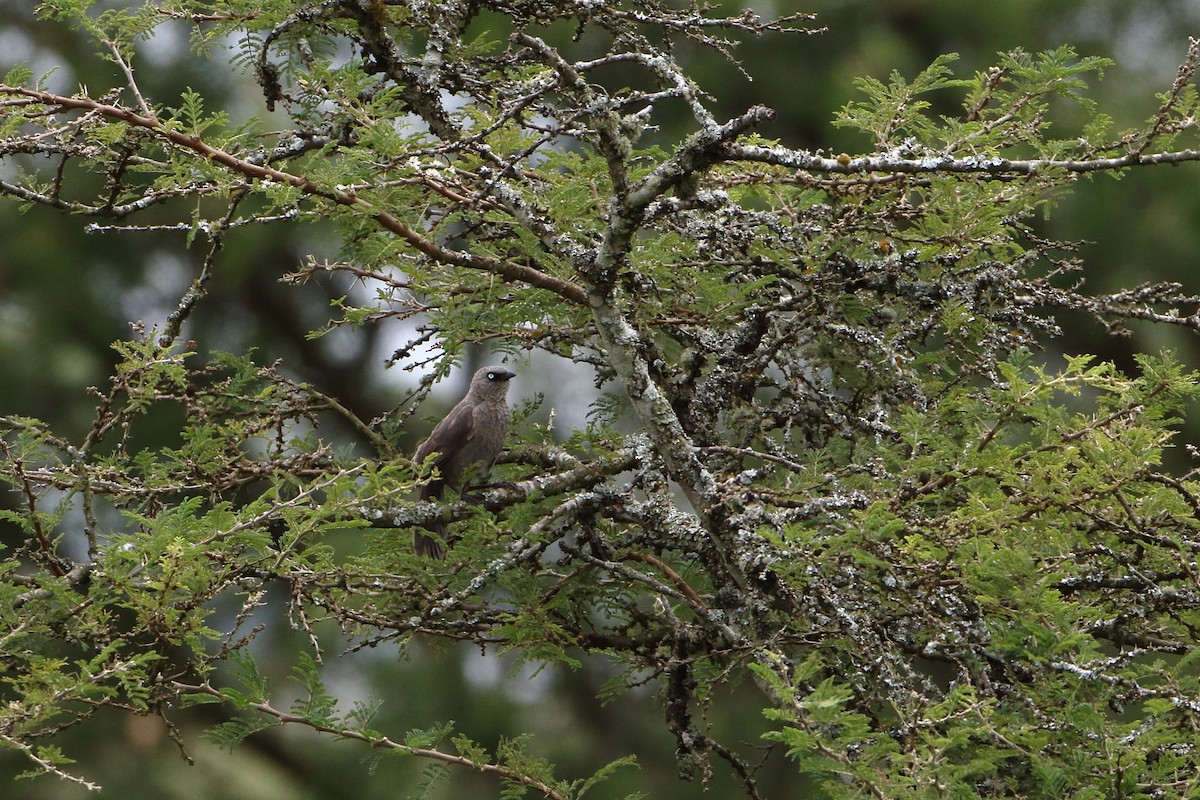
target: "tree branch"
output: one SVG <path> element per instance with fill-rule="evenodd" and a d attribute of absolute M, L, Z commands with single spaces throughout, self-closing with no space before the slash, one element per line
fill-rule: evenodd
<path fill-rule="evenodd" d="M 956 157 L 940 154 L 919 158 L 905 158 L 889 154 L 864 156 L 850 159 L 821 157 L 810 152 L 781 147 L 766 147 L 759 145 L 730 144 L 726 160 L 762 163 L 799 170 L 833 174 L 856 175 L 867 173 L 926 174 L 979 174 L 997 178 L 1009 176 L 1029 176 L 1045 172 L 1058 171 L 1077 174 L 1118 170 L 1130 167 L 1200 161 L 1200 150 L 1191 149 L 1147 154 L 1134 151 L 1121 156 L 1093 159 L 1041 159 L 1013 160 L 997 156 L 983 157 L 972 156 Z"/>
<path fill-rule="evenodd" d="M 470 253 L 445 247 L 424 235 L 386 210 L 382 209 L 351 191 L 321 185 L 313 179 L 240 158 L 207 143 L 201 137 L 166 127 L 156 119 L 120 107 L 86 98 L 68 97 L 26 88 L 0 85 L 0 95 L 25 97 L 48 106 L 57 106 L 65 110 L 86 110 L 151 131 L 174 144 L 191 150 L 200 156 L 254 180 L 270 180 L 288 184 L 311 196 L 320 197 L 340 205 L 363 211 L 385 229 L 405 240 L 414 248 L 437 262 L 496 274 L 506 280 L 523 283 L 552 292 L 573 303 L 583 305 L 587 303 L 585 290 L 570 281 L 555 277 L 528 266 L 489 256 Z"/>
<path fill-rule="evenodd" d="M 329 724 L 278 709 L 264 701 L 247 701 L 247 707 L 275 720 L 282 725 L 300 725 L 321 733 L 329 734 L 343 739 L 361 742 L 375 748 L 399 751 L 411 755 L 430 759 L 454 766 L 464 767 L 512 781 L 534 789 L 550 800 L 568 800 L 568 796 L 563 794 L 545 782 L 499 764 L 481 763 L 460 755 L 456 755 L 432 748 L 416 747 L 397 742 L 385 736 Z M 174 682 L 173 687 L 177 692 L 199 694 L 230 702 L 227 696 L 207 683 L 193 684 Z"/>

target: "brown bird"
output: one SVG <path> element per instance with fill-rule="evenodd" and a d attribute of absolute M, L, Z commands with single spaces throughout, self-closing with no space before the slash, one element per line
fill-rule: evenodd
<path fill-rule="evenodd" d="M 502 451 L 510 420 L 506 399 L 508 381 L 516 374 L 500 366 L 488 366 L 475 371 L 466 395 L 433 430 L 416 451 L 413 459 L 420 464 L 435 453 L 432 463 L 439 474 L 420 489 L 420 500 L 441 499 L 445 487 L 449 486 L 461 495 L 470 477 L 486 476 Z M 424 527 L 438 538 L 414 531 L 413 540 L 416 553 L 436 559 L 445 558 L 444 543 L 447 539 L 447 526 L 441 522 L 433 522 Z"/>

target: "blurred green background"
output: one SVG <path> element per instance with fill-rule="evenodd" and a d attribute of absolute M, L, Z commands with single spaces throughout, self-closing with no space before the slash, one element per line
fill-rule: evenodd
<path fill-rule="evenodd" d="M 751 40 L 738 52 L 745 74 L 713 54 L 685 46 L 679 53 L 715 99 L 718 116 L 732 115 L 755 103 L 772 106 L 780 115 L 764 133 L 794 147 L 857 154 L 869 146 L 829 124 L 837 109 L 854 96 L 857 76 L 913 75 L 941 53 L 958 52 L 963 74 L 985 69 L 999 51 L 1020 47 L 1031 51 L 1069 44 L 1085 55 L 1108 55 L 1118 62 L 1090 92 L 1120 128 L 1139 126 L 1157 109 L 1154 94 L 1169 87 L 1192 35 L 1200 34 L 1200 3 L 1184 0 L 1005 0 L 965 4 L 958 0 L 826 0 L 753 4 L 761 14 L 815 11 L 820 34 Z M 129 335 L 131 322 L 162 324 L 205 257 L 203 244 L 185 249 L 183 233 L 85 232 L 85 221 L 6 200 L 0 208 L 0 412 L 37 416 L 72 441 L 89 429 L 95 404 L 86 387 L 104 384 L 114 360 L 110 342 Z M 610 673 L 602 659 L 588 659 L 579 670 L 516 671 L 494 654 L 421 642 L 402 650 L 387 645 L 338 658 L 345 644 L 336 630 L 326 630 L 327 678 L 347 709 L 354 701 L 381 701 L 376 727 L 396 738 L 445 718 L 486 746 L 528 730 L 563 775 L 580 776 L 625 753 L 637 753 L 641 768 L 624 770 L 593 793 L 599 799 L 639 790 L 652 798 L 695 798 L 701 784 L 681 782 L 652 685 L 601 706 L 594 697 Z M 338 744 L 301 731 L 266 731 L 228 755 L 196 737 L 211 706 L 173 712 L 195 766 L 187 767 L 160 720 L 107 712 L 61 735 L 62 748 L 81 760 L 76 771 L 104 785 L 107 798 L 311 800 L 415 797 L 428 765 L 397 756 L 381 759 L 356 744 Z M 314 283 L 283 287 L 277 279 L 309 256 L 336 258 L 333 233 L 307 223 L 231 231 L 210 292 L 185 331 L 203 350 L 258 348 L 260 361 L 282 360 L 286 371 L 331 394 L 369 420 L 395 404 L 410 377 L 384 371 L 391 333 L 384 325 L 312 341 L 304 335 L 327 317 L 329 299 L 354 287 Z M 1080 243 L 1087 288 L 1100 291 L 1152 281 L 1175 281 L 1200 294 L 1192 259 L 1200 249 L 1200 167 L 1141 169 L 1122 178 L 1086 178 L 1038 224 L 1042 235 Z M 35 20 L 29 0 L 0 0 L 0 70 L 25 62 L 37 72 L 57 68 L 48 86 L 66 93 L 85 83 L 95 95 L 122 83 L 114 67 L 92 55 L 92 46 L 78 31 Z M 188 49 L 186 24 L 177 22 L 143 47 L 137 75 L 148 98 L 173 103 L 188 85 L 239 117 L 266 113 L 252 79 L 217 62 L 198 61 Z M 1137 327 L 1130 338 L 1109 338 L 1095 321 L 1065 317 L 1065 336 L 1050 349 L 1093 353 L 1132 369 L 1132 353 L 1173 348 L 1187 365 L 1200 366 L 1195 339 L 1161 328 Z M 305 640 L 279 613 L 283 602 L 268 603 L 255 652 L 274 675 L 282 705 L 291 690 L 284 680 Z M 731 741 L 754 747 L 765 727 L 756 688 L 749 681 L 717 697 L 709 719 Z M 0 750 L 0 797 L 71 800 L 89 792 L 49 778 L 9 783 L 27 765 L 20 756 Z M 806 797 L 780 753 L 771 753 L 763 765 L 760 783 L 767 797 Z M 491 797 L 500 792 L 495 781 L 456 773 L 429 792 L 428 797 Z M 717 763 L 708 797 L 735 796 L 737 782 Z M 171 207 L 139 222 L 177 222 L 188 214 Z M 346 533 L 336 543 L 347 550 L 361 546 L 362 533 Z M 452 402 L 452 387 L 435 402 Z"/>

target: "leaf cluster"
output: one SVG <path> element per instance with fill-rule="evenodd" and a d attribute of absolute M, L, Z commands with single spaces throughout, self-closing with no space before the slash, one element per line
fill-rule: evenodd
<path fill-rule="evenodd" d="M 619 759 L 590 777 L 564 781 L 519 733 L 488 749 L 446 724 L 416 726 L 399 740 L 373 729 L 373 702 L 343 712 L 322 679 L 323 637 L 332 629 L 349 653 L 431 637 L 496 649 L 549 669 L 603 657 L 611 672 L 604 696 L 652 683 L 683 775 L 707 780 L 718 761 L 758 798 L 757 762 L 709 721 L 717 684 L 754 677 L 770 744 L 832 796 L 1050 796 L 1154 789 L 1186 796 L 1195 783 L 1196 528 L 1200 505 L 1195 469 L 1176 468 L 1176 429 L 1197 394 L 1196 377 L 1168 355 L 1142 358 L 1130 374 L 1073 353 L 1059 369 L 1039 350 L 1066 312 L 1089 314 L 1116 332 L 1136 320 L 1200 329 L 1200 301 L 1170 283 L 1089 295 L 1072 245 L 1043 240 L 1034 222 L 1081 175 L 1195 160 L 1197 42 L 1145 128 L 1116 134 L 1086 98 L 1086 80 L 1109 64 L 1069 50 L 1002 53 L 993 69 L 959 78 L 945 56 L 914 78 L 866 79 L 837 120 L 870 136 L 871 153 L 828 157 L 753 134 L 772 114 L 760 106 L 723 121 L 675 54 L 684 42 L 729 56 L 738 38 L 795 30 L 799 15 L 774 20 L 652 3 L 177 2 L 95 13 L 90 2 L 55 0 L 43 13 L 81 25 L 118 69 L 112 93 L 57 96 L 11 73 L 0 120 L 0 155 L 22 168 L 0 193 L 139 231 L 150 208 L 208 254 L 165 329 L 123 339 L 88 433 L 70 442 L 36 419 L 3 417 L 1 478 L 13 497 L 0 579 L 0 664 L 10 697 L 0 736 L 41 770 L 66 775 L 53 735 L 107 705 L 160 714 L 178 697 L 233 712 L 211 735 L 229 748 L 268 726 L 299 725 L 373 750 L 428 759 L 428 787 L 451 765 L 495 776 L 503 796 L 579 797 L 631 759 Z M 210 302 L 227 231 L 244 226 L 330 222 L 341 247 L 336 261 L 306 260 L 285 283 L 344 281 L 310 336 L 391 328 L 404 333 L 388 363 L 425 375 L 398 422 L 380 432 L 340 401 L 251 358 L 181 341 L 193 308 Z M 414 504 L 412 493 L 430 475 L 401 457 L 392 436 L 431 387 L 479 344 L 512 358 L 534 350 L 590 367 L 599 391 L 588 428 L 560 443 L 524 424 L 484 493 Z M 128 63 L 152 28 L 187 20 L 198 54 L 214 59 L 224 45 L 280 124 L 236 118 L 192 89 L 166 104 L 145 98 Z M 283 711 L 247 650 L 273 585 L 286 588 L 274 611 L 307 638 L 293 675 L 300 699 Z M 406 530 L 439 521 L 454 531 L 447 564 L 416 558 Z M 666 108 L 685 108 L 689 130 L 679 142 L 655 141 L 655 121 Z M 602 54 L 579 58 L 556 31 L 603 34 Z M 1064 99 L 1087 121 L 1054 139 Z M 353 553 L 335 547 L 342 528 L 360 529 Z M 338 446 L 333 424 L 351 431 L 366 449 Z"/>

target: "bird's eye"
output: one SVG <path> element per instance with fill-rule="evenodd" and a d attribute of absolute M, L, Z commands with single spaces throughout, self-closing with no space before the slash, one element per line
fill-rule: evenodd
<path fill-rule="evenodd" d="M 495 380 L 497 376 L 495 372 L 489 372 L 488 371 L 487 376 L 489 380 Z"/>

